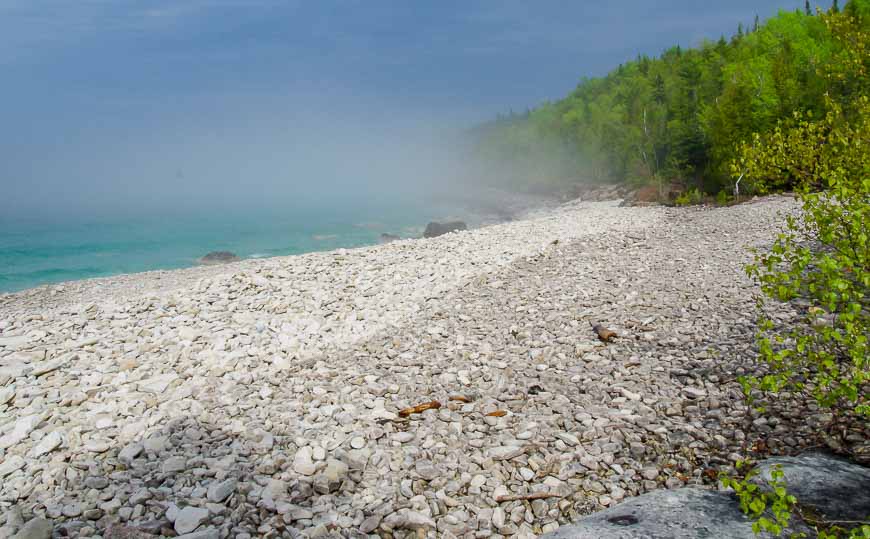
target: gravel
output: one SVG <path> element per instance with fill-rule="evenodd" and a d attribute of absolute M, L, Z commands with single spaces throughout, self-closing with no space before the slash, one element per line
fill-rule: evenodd
<path fill-rule="evenodd" d="M 48 518 L 57 533 L 86 537 L 176 534 L 193 537 L 328 536 L 531 537 L 645 491 L 702 483 L 705 469 L 726 462 L 749 442 L 742 433 L 747 414 L 736 379 L 752 358 L 756 289 L 741 267 L 752 258 L 748 248 L 769 246 L 777 231 L 778 213 L 797 209 L 793 198 L 775 197 L 724 209 L 621 208 L 614 202 L 570 203 L 524 220 L 422 240 L 404 240 L 374 247 L 55 285 L 0 298 L 0 529 L 17 530 L 32 518 Z M 798 449 L 823 420 L 816 410 L 791 409 L 773 425 L 761 425 L 773 450 Z M 599 322 L 619 335 L 611 343 L 600 342 L 591 324 Z M 400 410 L 435 400 L 441 406 L 404 417 Z M 783 307 L 784 320 L 795 314 Z"/>

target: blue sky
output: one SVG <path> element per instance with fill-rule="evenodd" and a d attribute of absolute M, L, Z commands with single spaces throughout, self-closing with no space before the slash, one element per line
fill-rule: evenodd
<path fill-rule="evenodd" d="M 79 206 L 164 200 L 169 193 L 188 198 L 211 186 L 249 180 L 259 187 L 308 183 L 320 175 L 332 179 L 355 172 L 375 149 L 386 147 L 410 160 L 437 128 L 470 125 L 510 109 L 522 109 L 569 93 L 581 77 L 600 75 L 640 53 L 655 55 L 674 43 L 689 46 L 735 32 L 738 23 L 750 24 L 756 13 L 765 19 L 780 9 L 803 8 L 803 0 L 733 0 L 722 2 L 690 0 L 554 1 L 441 0 L 434 2 L 399 0 L 171 0 L 0 0 L 0 143 L 4 164 L 0 171 L 0 211 L 27 211 L 56 198 Z M 406 151 L 399 144 L 414 139 L 415 147 Z M 345 165 L 335 165 L 343 154 L 352 156 Z"/>

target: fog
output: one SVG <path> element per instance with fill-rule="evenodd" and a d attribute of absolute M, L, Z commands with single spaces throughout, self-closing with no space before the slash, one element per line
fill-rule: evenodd
<path fill-rule="evenodd" d="M 132 213 L 221 211 L 312 205 L 362 204 L 392 200 L 398 203 L 471 188 L 468 175 L 455 149 L 457 139 L 463 136 L 468 123 L 456 118 L 398 109 L 392 110 L 377 102 L 331 102 L 311 96 L 292 98 L 245 96 L 157 106 L 150 102 L 122 110 L 110 110 L 65 124 L 63 120 L 40 126 L 32 124 L 19 142 L 22 146 L 40 141 L 41 155 L 34 161 L 29 152 L 11 153 L 7 166 L 20 174 L 5 187 L 0 208 L 8 216 L 30 216 L 122 215 Z"/>
<path fill-rule="evenodd" d="M 690 1 L 608 3 L 447 1 L 439 3 L 248 0 L 194 0 L 178 2 L 11 0 L 0 2 L 0 159 L 0 217 L 62 218 L 257 208 L 418 200 L 445 193 L 462 195 L 511 171 L 470 170 L 461 146 L 465 130 L 510 110 L 519 110 L 566 95 L 582 77 L 599 75 L 641 52 L 653 55 L 676 42 L 687 46 L 735 30 L 738 22 L 750 23 L 754 10 L 764 15 L 804 6 L 799 0 L 740 0 L 698 8 Z"/>

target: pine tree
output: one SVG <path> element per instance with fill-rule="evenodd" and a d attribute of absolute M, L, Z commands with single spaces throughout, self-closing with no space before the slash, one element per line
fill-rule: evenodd
<path fill-rule="evenodd" d="M 832 9 L 833 13 L 839 13 L 840 10 L 839 9 L 838 0 L 833 0 L 833 2 Z"/>
<path fill-rule="evenodd" d="M 742 22 L 738 24 L 738 28 L 737 35 L 738 38 L 742 38 L 744 35 L 744 30 Z"/>
<path fill-rule="evenodd" d="M 812 16 L 813 13 L 812 12 L 809 0 L 806 0 L 805 3 L 805 11 L 806 15 L 811 16 Z"/>
<path fill-rule="evenodd" d="M 753 32 L 757 32 L 759 28 L 760 24 L 759 17 L 756 13 L 753 26 Z"/>

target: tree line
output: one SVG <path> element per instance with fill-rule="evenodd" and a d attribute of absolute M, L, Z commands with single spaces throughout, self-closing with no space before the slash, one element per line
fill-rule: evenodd
<path fill-rule="evenodd" d="M 870 24 L 870 0 L 850 0 L 841 10 L 836 1 L 826 12 L 812 9 L 808 1 L 803 10 L 784 11 L 762 24 L 757 18 L 750 28 L 739 26 L 732 38 L 705 42 L 696 48 L 671 47 L 657 58 L 641 56 L 616 68 L 604 77 L 583 79 L 567 97 L 519 114 L 504 115 L 473 130 L 475 157 L 499 170 L 501 180 L 509 186 L 529 190 L 562 191 L 580 183 L 628 182 L 659 186 L 660 191 L 697 189 L 710 194 L 734 190 L 733 162 L 739 157 L 742 145 L 756 134 L 765 135 L 797 113 L 811 118 L 826 113 L 826 96 L 845 103 L 860 89 L 830 80 L 825 69 L 844 55 L 843 46 L 820 15 L 855 19 L 865 30 Z M 753 183 L 748 179 L 744 185 L 751 190 Z"/>

